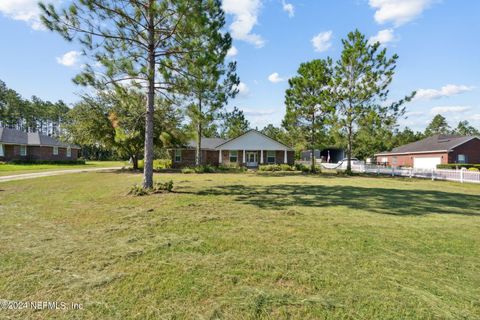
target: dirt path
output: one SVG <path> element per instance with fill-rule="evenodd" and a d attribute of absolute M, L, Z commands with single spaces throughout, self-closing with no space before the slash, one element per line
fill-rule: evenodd
<path fill-rule="evenodd" d="M 117 170 L 123 167 L 107 167 L 105 168 L 99 168 L 77 169 L 71 169 L 51 171 L 31 173 L 27 173 L 14 175 L 4 176 L 0 176 L 0 183 L 3 182 L 18 180 L 31 179 L 35 178 L 51 176 L 67 174 L 76 173 L 89 172 L 96 171 L 100 171 Z"/>

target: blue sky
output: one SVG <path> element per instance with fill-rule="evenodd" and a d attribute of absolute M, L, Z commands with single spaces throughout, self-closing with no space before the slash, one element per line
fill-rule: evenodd
<path fill-rule="evenodd" d="M 357 28 L 369 37 L 381 41 L 388 51 L 399 55 L 397 74 L 391 87 L 391 99 L 397 99 L 414 90 L 418 90 L 417 99 L 408 105 L 408 119 L 401 119 L 401 124 L 421 131 L 436 113 L 443 114 L 453 127 L 460 120 L 468 120 L 480 129 L 480 25 L 476 20 L 480 11 L 480 1 L 465 0 L 222 0 L 227 16 L 227 27 L 234 38 L 234 47 L 229 58 L 238 60 L 238 72 L 241 79 L 241 92 L 235 100 L 230 102 L 229 107 L 237 106 L 244 110 L 253 127 L 262 127 L 269 123 L 279 125 L 284 114 L 284 95 L 288 78 L 294 75 L 300 63 L 317 58 L 331 57 L 337 59 L 341 51 L 341 40 L 348 32 Z M 56 100 L 61 99 L 69 103 L 76 102 L 81 89 L 73 84 L 71 80 L 80 69 L 82 58 L 78 53 L 78 44 L 65 42 L 59 35 L 43 30 L 38 21 L 38 11 L 35 0 L 0 0 L 0 35 L 3 44 L 0 50 L 0 79 L 25 97 L 36 95 L 43 99 Z M 52 0 L 58 4 L 61 0 Z"/>

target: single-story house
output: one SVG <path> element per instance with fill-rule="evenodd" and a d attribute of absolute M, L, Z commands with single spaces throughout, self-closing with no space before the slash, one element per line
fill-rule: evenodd
<path fill-rule="evenodd" d="M 397 167 L 411 167 L 421 169 L 435 169 L 439 164 L 460 163 L 480 163 L 480 138 L 472 136 L 438 135 L 434 135 L 425 139 L 398 147 L 389 152 L 383 152 L 376 155 L 377 163 Z"/>
<path fill-rule="evenodd" d="M 70 145 L 59 141 L 52 137 L 43 135 L 38 133 L 29 133 L 13 129 L 5 128 L 0 128 L 0 161 L 24 160 L 27 161 L 43 160 L 52 161 L 72 161 L 77 160 L 80 148 L 75 145 Z"/>
<path fill-rule="evenodd" d="M 241 135 L 232 139 L 208 138 L 202 138 L 201 143 L 201 164 L 206 165 L 232 165 L 245 166 L 249 168 L 255 168 L 262 164 L 294 164 L 294 150 L 287 146 L 267 136 L 256 130 L 252 129 Z M 189 141 L 187 145 L 173 150 L 172 155 L 172 161 L 173 167 L 177 168 L 195 165 L 195 159 L 196 141 Z"/>
<path fill-rule="evenodd" d="M 324 163 L 336 163 L 342 160 L 346 157 L 345 151 L 343 149 L 335 147 L 329 147 L 322 149 L 315 149 L 314 152 L 315 159 Z M 302 161 L 311 161 L 311 150 L 306 150 L 301 152 L 300 157 Z"/>

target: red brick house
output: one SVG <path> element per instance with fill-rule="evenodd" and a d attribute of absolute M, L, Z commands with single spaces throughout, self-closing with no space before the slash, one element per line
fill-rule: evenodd
<path fill-rule="evenodd" d="M 473 136 L 435 135 L 434 135 L 425 139 L 395 148 L 389 152 L 383 152 L 375 155 L 378 163 L 396 167 L 410 167 L 422 169 L 435 169 L 437 165 L 442 164 L 456 163 L 460 164 L 471 163 L 471 164 L 480 163 L 480 138 Z"/>
<path fill-rule="evenodd" d="M 54 138 L 36 133 L 27 133 L 22 131 L 6 128 L 0 128 L 0 161 L 10 161 L 14 160 L 33 161 L 41 160 L 52 161 L 73 161 L 77 160 L 80 147 L 61 142 Z"/>
<path fill-rule="evenodd" d="M 262 164 L 288 164 L 293 165 L 294 161 L 294 150 L 287 146 L 267 136 L 256 130 L 250 130 L 245 133 L 235 138 L 227 140 L 218 138 L 202 138 L 201 143 L 201 163 L 215 166 L 222 165 L 232 165 L 245 166 L 251 168 L 255 168 Z M 195 159 L 196 141 L 189 141 L 185 146 L 172 150 L 172 161 L 173 167 L 177 168 L 195 165 Z"/>

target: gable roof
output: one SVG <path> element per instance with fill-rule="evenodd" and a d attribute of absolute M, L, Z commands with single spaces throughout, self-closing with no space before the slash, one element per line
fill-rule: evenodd
<path fill-rule="evenodd" d="M 215 149 L 215 147 L 227 141 L 226 139 L 218 138 L 203 138 L 205 137 L 201 138 L 201 148 L 204 149 Z M 193 139 L 193 140 L 188 141 L 187 145 L 185 145 L 189 148 L 196 148 L 197 146 L 197 141 Z"/>
<path fill-rule="evenodd" d="M 38 132 L 32 133 L 28 133 L 18 130 L 7 128 L 0 128 L 0 143 L 9 144 L 21 145 L 36 146 L 49 146 L 64 147 L 79 148 L 78 146 L 66 144 L 52 137 L 40 134 Z"/>
<path fill-rule="evenodd" d="M 269 137 L 266 135 L 254 129 L 248 131 L 219 145 L 215 149 L 219 150 L 222 149 L 233 149 L 260 150 L 285 150 L 292 151 L 293 149 L 278 141 Z M 254 139 L 249 139 L 249 137 L 255 135 L 258 137 Z"/>
<path fill-rule="evenodd" d="M 439 135 L 435 135 L 430 137 L 392 149 L 392 151 L 379 153 L 378 155 L 399 154 L 418 153 L 441 152 L 448 152 L 457 147 L 473 139 L 478 139 L 478 137 L 472 136 Z"/>

